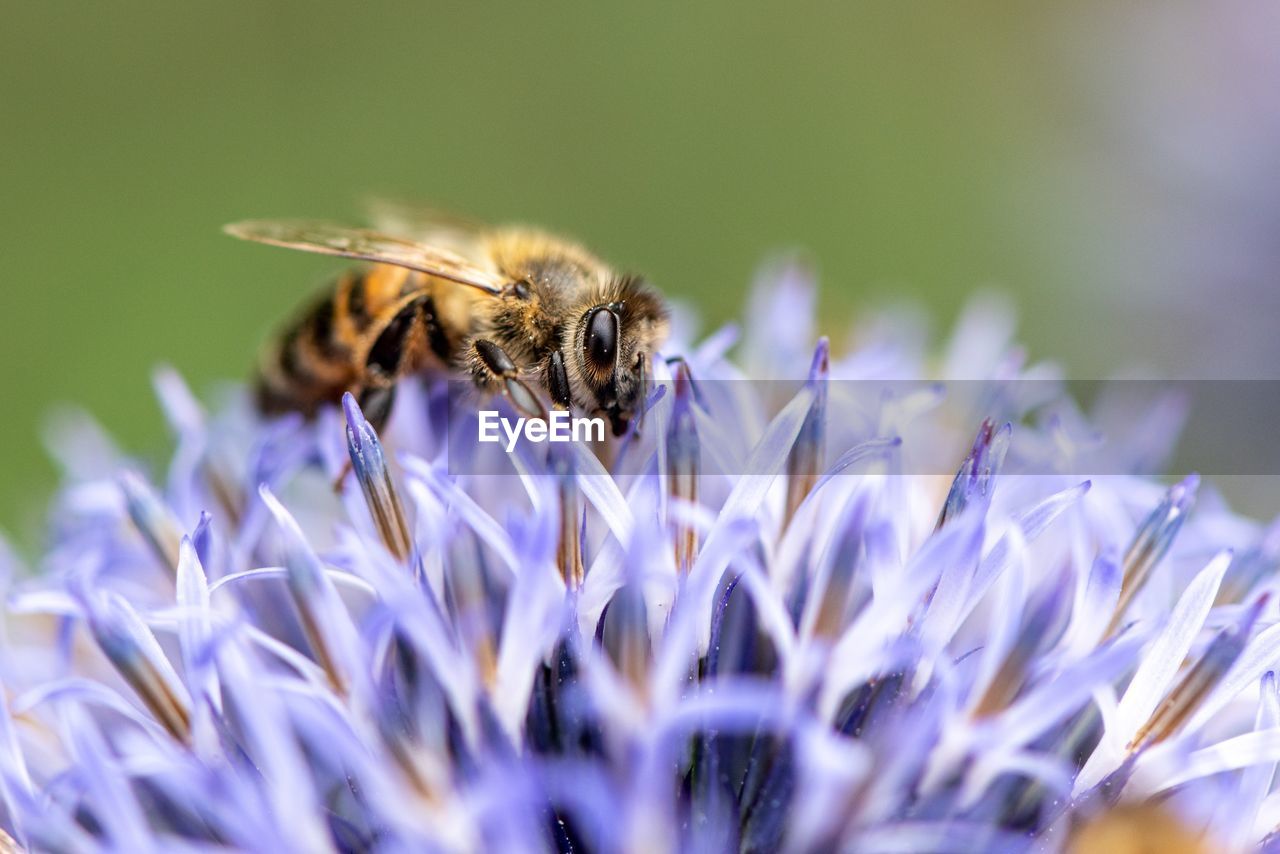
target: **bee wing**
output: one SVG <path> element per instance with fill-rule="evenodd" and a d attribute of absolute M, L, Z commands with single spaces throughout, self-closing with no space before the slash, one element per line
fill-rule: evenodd
<path fill-rule="evenodd" d="M 361 205 L 374 228 L 387 233 L 422 239 L 429 235 L 442 232 L 463 237 L 474 237 L 491 228 L 487 224 L 459 214 L 438 209 L 418 202 L 401 199 L 376 196 L 364 199 Z"/>
<path fill-rule="evenodd" d="M 368 229 L 352 228 L 323 222 L 280 220 L 258 220 L 231 224 L 224 227 L 226 233 L 237 238 L 270 245 L 316 253 L 346 257 L 408 268 L 497 295 L 510 283 L 504 277 L 476 265 L 454 252 L 438 247 Z"/>
<path fill-rule="evenodd" d="M 416 202 L 384 197 L 373 197 L 364 199 L 363 206 L 368 220 L 376 230 L 404 237 L 449 250 L 467 258 L 476 256 L 481 250 L 484 234 L 493 230 L 490 226 L 464 216 L 444 211 Z"/>

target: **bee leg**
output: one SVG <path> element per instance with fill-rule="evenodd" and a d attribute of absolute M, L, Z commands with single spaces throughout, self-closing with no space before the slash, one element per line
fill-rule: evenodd
<path fill-rule="evenodd" d="M 518 368 L 508 354 L 497 344 L 487 339 L 475 339 L 469 348 L 472 353 L 472 373 L 478 385 L 485 388 L 498 388 L 505 394 L 515 408 L 528 417 L 545 418 L 546 413 L 536 394 L 519 376 Z"/>
<path fill-rule="evenodd" d="M 366 387 L 357 393 L 357 401 L 364 416 L 377 433 L 381 433 L 389 417 L 395 394 L 395 385 Z M 353 463 L 348 458 L 333 483 L 333 491 L 339 494 L 343 492 L 346 478 L 353 470 Z"/>
<path fill-rule="evenodd" d="M 361 390 L 357 396 L 357 401 L 366 419 L 377 433 L 381 433 L 389 418 L 394 401 L 396 388 L 394 384 L 382 386 L 368 386 Z"/>
<path fill-rule="evenodd" d="M 348 458 L 344 463 L 339 473 L 332 482 L 332 490 L 335 494 L 340 495 L 344 493 L 346 479 L 354 470 L 353 464 Z"/>
<path fill-rule="evenodd" d="M 551 356 L 547 378 L 553 404 L 557 409 L 570 410 L 572 402 L 572 394 L 562 354 L 559 350 L 554 350 Z"/>

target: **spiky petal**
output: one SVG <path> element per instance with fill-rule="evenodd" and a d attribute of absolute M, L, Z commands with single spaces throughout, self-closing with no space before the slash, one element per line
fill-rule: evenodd
<path fill-rule="evenodd" d="M 365 498 L 376 528 L 384 544 L 393 555 L 402 561 L 408 559 L 412 550 L 412 542 L 397 488 L 391 476 L 381 444 L 373 427 L 365 418 L 353 396 L 347 392 L 342 401 L 346 422 L 347 445 L 353 469 Z"/>

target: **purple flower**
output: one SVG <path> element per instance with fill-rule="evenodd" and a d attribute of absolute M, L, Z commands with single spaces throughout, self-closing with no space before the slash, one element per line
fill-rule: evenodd
<path fill-rule="evenodd" d="M 350 397 L 313 420 L 260 421 L 238 390 L 206 412 L 170 370 L 155 383 L 178 447 L 167 471 L 148 479 L 80 416 L 52 439 L 69 481 L 51 511 L 50 545 L 33 574 L 2 549 L 5 645 L 0 650 L 0 828 L 19 845 L 38 850 L 629 850 L 1053 850 L 1147 824 L 1206 845 L 1259 845 L 1280 822 L 1280 796 L 1270 792 L 1280 752 L 1279 633 L 1273 596 L 1277 533 L 1233 515 L 1191 477 L 1169 488 L 1129 473 L 1152 461 L 1109 457 L 1110 469 L 1079 476 L 1079 437 L 1098 438 L 1058 384 L 1007 347 L 1003 314 L 971 314 L 947 349 L 954 374 L 983 384 L 980 412 L 923 370 L 928 354 L 887 324 L 847 354 L 810 339 L 813 281 L 794 264 L 761 284 L 741 361 L 769 373 L 752 381 L 728 357 L 736 332 L 674 343 L 656 367 L 642 427 L 607 447 L 519 443 L 512 452 L 475 442 L 477 415 L 440 378 L 406 381 L 390 423 L 378 436 Z M 1105 443 L 1148 453 L 1132 436 L 1105 436 Z"/>

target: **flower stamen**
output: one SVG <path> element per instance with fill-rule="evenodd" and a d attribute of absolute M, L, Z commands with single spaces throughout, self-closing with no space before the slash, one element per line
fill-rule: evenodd
<path fill-rule="evenodd" d="M 698 482 L 700 463 L 700 449 L 693 408 L 693 381 L 687 364 L 682 359 L 677 365 L 674 377 L 674 399 L 672 417 L 667 434 L 667 462 L 668 490 L 670 497 L 691 504 L 696 504 L 698 499 Z M 685 575 L 693 563 L 699 547 L 697 530 L 687 522 L 675 522 L 674 527 L 674 554 L 677 571 Z"/>
<path fill-rule="evenodd" d="M 118 485 L 124 497 L 127 511 L 133 525 L 156 557 L 172 576 L 176 574 L 183 530 L 172 512 L 141 476 L 127 470 L 118 477 Z"/>
<path fill-rule="evenodd" d="M 825 450 L 825 432 L 829 369 L 829 342 L 825 336 L 818 341 L 807 382 L 814 392 L 813 401 L 794 445 L 787 459 L 787 492 L 783 528 L 788 527 L 796 511 L 817 483 L 819 472 Z"/>
<path fill-rule="evenodd" d="M 1199 478 L 1193 474 L 1169 489 L 1160 503 L 1146 518 L 1135 534 L 1123 558 L 1123 573 L 1119 597 L 1104 636 L 1111 636 L 1119 626 L 1125 613 L 1140 590 L 1145 586 L 1153 571 L 1168 551 L 1195 501 Z"/>
<path fill-rule="evenodd" d="M 98 646 L 112 665 L 169 733 L 178 741 L 189 745 L 191 737 L 190 703 L 176 675 L 161 650 L 154 636 L 126 600 L 115 594 L 96 596 L 90 594 L 82 597 L 89 628 Z"/>
<path fill-rule="evenodd" d="M 1200 658 L 1168 693 L 1145 724 L 1140 728 L 1127 745 L 1127 750 L 1131 752 L 1151 746 L 1165 740 L 1178 731 L 1239 657 L 1251 635 L 1252 629 L 1269 599 L 1265 593 L 1255 601 L 1237 625 L 1223 629 L 1216 635 Z"/>

